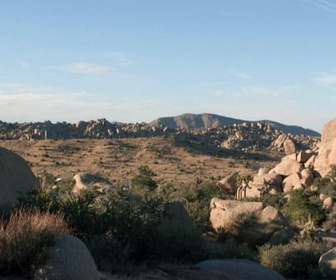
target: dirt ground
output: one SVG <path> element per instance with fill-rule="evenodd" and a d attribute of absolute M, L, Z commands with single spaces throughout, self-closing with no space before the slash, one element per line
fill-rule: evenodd
<path fill-rule="evenodd" d="M 72 176 L 77 173 L 84 172 L 98 174 L 120 184 L 125 184 L 136 174 L 139 166 L 146 165 L 158 175 L 154 178 L 159 185 L 171 182 L 189 182 L 198 178 L 204 180 L 210 179 L 219 180 L 236 171 L 241 173 L 254 175 L 262 167 L 271 168 L 281 159 L 281 154 L 271 154 L 267 152 L 250 154 L 193 144 L 180 144 L 168 138 L 157 137 L 153 138 L 111 139 L 104 140 L 90 139 L 55 140 L 43 140 L 39 141 L 17 140 L 0 141 L 0 145 L 17 153 L 27 161 L 35 174 L 47 172 L 57 176 Z"/>

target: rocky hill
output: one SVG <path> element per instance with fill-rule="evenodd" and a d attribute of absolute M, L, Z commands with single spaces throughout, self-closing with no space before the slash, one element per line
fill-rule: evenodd
<path fill-rule="evenodd" d="M 74 124 L 64 122 L 52 123 L 50 121 L 33 123 L 12 123 L 0 122 L 0 140 L 32 140 L 55 139 L 97 139 L 130 138 L 171 137 L 179 143 L 194 144 L 211 147 L 220 147 L 226 149 L 233 149 L 243 151 L 251 151 L 272 149 L 283 150 L 283 142 L 287 139 L 293 140 L 298 148 L 303 149 L 313 149 L 320 138 L 307 135 L 300 135 L 283 132 L 268 122 L 250 122 L 219 126 L 210 125 L 212 119 L 209 114 L 208 119 L 204 116 L 200 118 L 209 125 L 199 128 L 185 128 L 181 125 L 175 128 L 171 128 L 162 124 L 148 123 L 125 124 L 112 122 L 102 119 L 86 122 L 84 121 Z M 199 125 L 200 119 L 194 118 L 195 127 Z"/>
<path fill-rule="evenodd" d="M 172 117 L 166 117 L 160 118 L 149 123 L 156 126 L 161 125 L 174 129 L 181 128 L 191 129 L 198 128 L 214 128 L 222 126 L 229 126 L 234 124 L 253 123 L 252 121 L 231 118 L 214 114 L 209 114 L 206 113 L 202 114 L 183 114 L 178 116 Z M 295 135 L 304 135 L 320 137 L 320 133 L 310 129 L 306 129 L 298 126 L 281 124 L 281 123 L 269 120 L 261 120 L 256 122 L 264 124 L 271 124 L 273 127 L 286 133 L 289 133 Z"/>

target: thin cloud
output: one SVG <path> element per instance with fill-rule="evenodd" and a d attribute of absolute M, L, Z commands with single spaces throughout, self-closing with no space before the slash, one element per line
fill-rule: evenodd
<path fill-rule="evenodd" d="M 336 85 L 336 73 L 323 73 L 314 79 L 314 82 L 320 85 L 325 86 L 329 86 Z"/>
<path fill-rule="evenodd" d="M 104 65 L 88 63 L 76 63 L 67 65 L 63 66 L 55 67 L 53 68 L 58 69 L 66 72 L 78 74 L 103 74 L 115 72 L 115 69 L 111 67 Z"/>
<path fill-rule="evenodd" d="M 108 58 L 112 58 L 113 61 L 117 64 L 121 66 L 133 66 L 135 63 L 134 59 L 130 58 L 130 57 L 127 53 L 123 52 L 114 52 L 110 53 L 109 52 L 105 53 L 102 53 L 101 56 L 104 57 Z"/>
<path fill-rule="evenodd" d="M 252 78 L 252 76 L 248 74 L 243 72 L 231 71 L 230 70 L 229 74 L 240 79 L 245 80 L 251 80 Z"/>

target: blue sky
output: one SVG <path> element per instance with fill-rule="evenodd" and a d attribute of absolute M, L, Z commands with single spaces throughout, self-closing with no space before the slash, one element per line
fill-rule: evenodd
<path fill-rule="evenodd" d="M 72 0 L 2 0 L 0 13 L 0 120 L 10 122 L 46 121 L 44 120 L 73 122 L 103 118 L 113 121 L 130 122 L 148 122 L 162 116 L 173 116 L 185 113 L 213 113 L 230 117 L 251 120 L 269 119 L 287 124 L 294 124 L 320 131 L 324 123 L 336 117 L 336 1 L 326 0 L 117 0 Z"/>

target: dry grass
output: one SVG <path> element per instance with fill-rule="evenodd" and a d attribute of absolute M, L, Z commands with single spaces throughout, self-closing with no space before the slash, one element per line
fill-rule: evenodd
<path fill-rule="evenodd" d="M 58 215 L 47 213 L 42 213 L 36 210 L 19 209 L 12 212 L 8 219 L 3 219 L 0 223 L 0 272 L 2 276 L 11 273 L 21 273 L 28 277 L 32 273 L 34 269 L 44 258 L 45 250 L 48 246 L 52 245 L 58 235 L 69 233 L 69 230 L 62 217 Z"/>
<path fill-rule="evenodd" d="M 260 167 L 273 167 L 282 155 L 275 154 L 270 157 L 268 152 L 257 154 L 243 154 L 239 152 L 229 151 L 218 148 L 202 146 L 196 146 L 192 144 L 179 145 L 170 139 L 159 137 L 152 138 L 111 139 L 107 140 L 87 139 L 55 140 L 27 141 L 14 140 L 0 141 L 0 146 L 11 150 L 22 156 L 30 165 L 35 174 L 46 172 L 56 175 L 73 174 L 80 172 L 97 173 L 115 182 L 122 184 L 129 181 L 136 173 L 140 166 L 146 165 L 157 174 L 155 181 L 160 185 L 179 182 L 192 182 L 195 178 L 219 180 L 235 171 L 244 175 L 249 174 L 255 174 Z"/>

